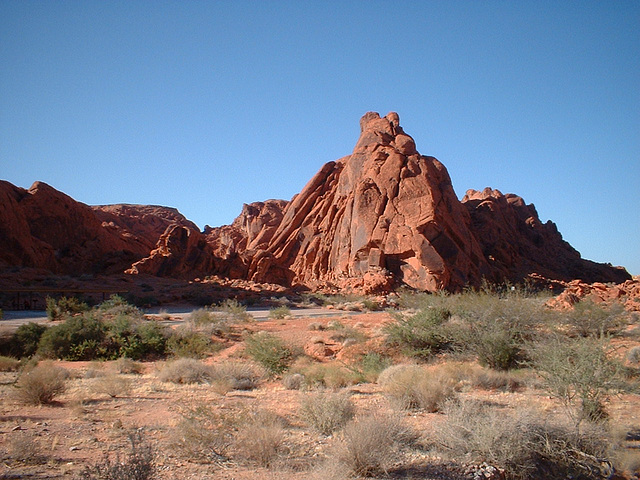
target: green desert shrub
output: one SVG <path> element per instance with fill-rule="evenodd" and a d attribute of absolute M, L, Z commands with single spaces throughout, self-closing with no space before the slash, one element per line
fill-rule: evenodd
<path fill-rule="evenodd" d="M 41 336 L 37 352 L 47 358 L 57 358 L 71 360 L 89 360 L 101 357 L 102 351 L 100 347 L 105 335 L 106 327 L 93 312 L 86 312 L 81 315 L 67 317 L 63 323 L 47 329 Z"/>
<path fill-rule="evenodd" d="M 14 333 L 12 337 L 12 354 L 19 358 L 32 356 L 36 353 L 41 337 L 48 327 L 34 322 L 30 322 L 25 324 L 20 325 Z"/>
<path fill-rule="evenodd" d="M 223 318 L 232 323 L 241 323 L 253 321 L 253 316 L 247 312 L 247 307 L 239 302 L 235 299 L 227 299 L 217 306 L 215 310 L 222 313 Z"/>
<path fill-rule="evenodd" d="M 283 373 L 290 366 L 294 356 L 292 350 L 285 344 L 283 340 L 276 336 L 267 332 L 258 332 L 251 335 L 245 339 L 245 353 L 265 368 L 269 373 L 277 375 Z"/>
<path fill-rule="evenodd" d="M 286 306 L 282 305 L 274 308 L 271 308 L 269 312 L 269 318 L 274 319 L 283 319 L 289 317 L 291 314 L 291 310 Z"/>
<path fill-rule="evenodd" d="M 10 372 L 19 370 L 20 365 L 20 361 L 15 358 L 11 357 L 4 356 L 0 356 L 0 372 Z"/>
<path fill-rule="evenodd" d="M 173 356 L 178 357 L 203 358 L 213 350 L 213 343 L 210 336 L 196 330 L 192 329 L 187 326 L 183 326 L 173 331 L 171 336 L 167 339 L 167 349 Z"/>
<path fill-rule="evenodd" d="M 608 394 L 623 391 L 629 388 L 625 382 L 623 365 L 611 356 L 610 347 L 606 339 L 587 337 L 580 337 L 573 339 L 554 338 L 543 343 L 538 343 L 531 346 L 532 364 L 542 378 L 544 386 L 550 394 L 558 398 L 570 409 L 577 406 L 580 413 L 575 417 L 579 424 L 583 419 L 594 421 L 607 417 L 603 402 Z"/>
<path fill-rule="evenodd" d="M 548 314 L 544 309 L 543 304 L 539 298 L 520 295 L 516 289 L 515 293 L 506 293 L 502 295 L 484 292 L 468 292 L 457 297 L 459 301 L 454 308 L 458 322 L 454 330 L 455 342 L 458 349 L 476 356 L 481 365 L 500 370 L 506 370 L 518 367 L 526 360 L 525 344 L 532 339 L 539 327 L 547 322 Z"/>
<path fill-rule="evenodd" d="M 66 315 L 80 313 L 89 310 L 89 306 L 85 303 L 74 297 L 67 297 L 63 296 L 57 300 L 51 297 L 46 297 L 46 309 L 47 315 L 50 320 L 60 320 Z"/>
<path fill-rule="evenodd" d="M 113 316 L 103 317 L 99 308 L 71 317 L 67 317 L 62 324 L 50 328 L 43 332 L 39 342 L 37 352 L 47 358 L 57 358 L 69 360 L 115 359 L 124 356 L 137 360 L 145 358 L 161 356 L 165 353 L 166 347 L 165 329 L 157 324 L 120 313 Z"/>
<path fill-rule="evenodd" d="M 612 335 L 620 333 L 627 324 L 627 317 L 623 306 L 619 303 L 615 303 L 609 306 L 603 304 L 599 304 L 587 299 L 576 303 L 568 313 L 566 319 L 571 332 L 581 337 L 595 336 L 599 337 L 607 335 Z"/>
<path fill-rule="evenodd" d="M 389 344 L 399 346 L 405 354 L 414 357 L 424 359 L 428 358 L 432 355 L 448 348 L 451 344 L 450 335 L 444 324 L 450 317 L 450 313 L 447 309 L 435 308 L 427 308 L 412 315 L 396 314 L 395 321 L 385 325 L 384 330 Z"/>
<path fill-rule="evenodd" d="M 42 363 L 31 369 L 22 373 L 17 382 L 16 396 L 18 400 L 26 404 L 38 405 L 49 404 L 53 402 L 56 396 L 60 395 L 66 391 L 66 382 L 69 376 L 68 371 L 63 368 L 47 363 Z"/>
<path fill-rule="evenodd" d="M 381 372 L 391 366 L 391 359 L 376 352 L 368 352 L 360 358 L 356 367 L 358 372 L 365 381 L 370 382 L 376 382 L 378 379 Z"/>
<path fill-rule="evenodd" d="M 355 411 L 355 407 L 348 395 L 341 393 L 329 393 L 320 391 L 304 397 L 301 403 L 301 415 L 303 419 L 317 431 L 325 435 L 330 435 L 337 430 L 343 427 L 354 417 Z"/>

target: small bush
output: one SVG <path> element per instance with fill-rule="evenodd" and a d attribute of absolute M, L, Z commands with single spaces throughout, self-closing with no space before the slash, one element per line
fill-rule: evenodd
<path fill-rule="evenodd" d="M 544 385 L 548 392 L 559 399 L 569 408 L 579 404 L 580 412 L 577 423 L 584 419 L 595 421 L 606 417 L 603 401 L 607 394 L 623 391 L 627 388 L 624 382 L 624 369 L 622 365 L 610 357 L 605 339 L 589 338 L 578 338 L 566 341 L 555 339 L 548 342 L 532 345 L 531 350 L 533 365 L 543 379 Z"/>
<path fill-rule="evenodd" d="M 381 372 L 383 371 L 391 365 L 391 360 L 387 357 L 383 356 L 376 352 L 369 352 L 362 356 L 359 361 L 357 367 L 363 379 L 368 382 L 376 382 Z"/>
<path fill-rule="evenodd" d="M 181 358 L 174 361 L 167 362 L 157 375 L 161 381 L 180 384 L 203 383 L 210 382 L 212 373 L 210 367 L 195 359 L 189 358 Z"/>
<path fill-rule="evenodd" d="M 14 358 L 5 356 L 0 356 L 0 372 L 10 372 L 17 371 L 20 366 L 20 361 Z"/>
<path fill-rule="evenodd" d="M 415 365 L 405 365 L 390 366 L 380 374 L 378 381 L 385 392 L 400 408 L 415 409 L 420 409 L 430 412 L 437 412 L 443 407 L 444 403 L 455 396 L 460 385 L 460 379 L 449 372 L 446 367 L 441 366 L 430 369 Z"/>
<path fill-rule="evenodd" d="M 637 346 L 630 349 L 627 354 L 627 359 L 630 363 L 635 364 L 640 364 L 640 346 Z"/>
<path fill-rule="evenodd" d="M 291 373 L 284 376 L 282 380 L 283 384 L 286 389 L 293 390 L 300 390 L 304 386 L 305 382 L 305 375 L 298 373 Z"/>
<path fill-rule="evenodd" d="M 283 319 L 288 317 L 291 316 L 291 311 L 289 307 L 282 305 L 284 306 L 280 306 L 270 309 L 269 314 L 269 318 L 274 319 Z"/>
<path fill-rule="evenodd" d="M 435 445 L 459 463 L 486 463 L 504 469 L 507 479 L 518 479 L 543 478 L 548 479 L 585 478 L 603 478 L 601 470 L 611 440 L 603 429 L 590 423 L 583 432 L 576 431 L 575 427 L 551 418 L 546 418 L 538 412 L 520 410 L 512 412 L 503 408 L 470 400 L 461 402 L 451 402 L 445 407 L 446 420 L 433 431 Z"/>
<path fill-rule="evenodd" d="M 12 353 L 19 358 L 32 356 L 36 353 L 41 337 L 48 327 L 34 322 L 30 322 L 25 324 L 20 325 L 12 336 Z"/>
<path fill-rule="evenodd" d="M 222 312 L 224 317 L 229 321 L 236 323 L 240 323 L 249 322 L 254 320 L 252 315 L 247 312 L 247 308 L 234 299 L 227 299 L 219 305 L 216 309 L 217 311 Z"/>
<path fill-rule="evenodd" d="M 258 332 L 246 338 L 245 343 L 245 352 L 256 361 L 264 367 L 272 374 L 281 374 L 288 368 L 293 359 L 293 354 L 290 348 L 278 337 L 266 332 Z"/>
<path fill-rule="evenodd" d="M 87 304 L 74 297 L 64 297 L 64 296 L 57 300 L 51 297 L 46 297 L 46 309 L 47 315 L 50 320 L 60 320 L 66 315 L 80 313 L 88 310 L 89 308 Z"/>
<path fill-rule="evenodd" d="M 116 372 L 122 374 L 142 374 L 144 371 L 144 365 L 129 358 L 125 357 L 120 357 L 115 361 L 113 365 Z"/>
<path fill-rule="evenodd" d="M 117 455 L 115 460 L 110 460 L 106 453 L 103 461 L 91 467 L 87 467 L 80 477 L 83 480 L 149 480 L 156 478 L 157 470 L 155 463 L 155 452 L 153 448 L 144 438 L 140 430 L 135 430 L 128 435 L 131 446 L 131 451 L 123 461 Z"/>
<path fill-rule="evenodd" d="M 232 441 L 232 432 L 234 428 L 226 425 L 226 420 L 205 407 L 200 407 L 192 411 L 188 412 L 172 430 L 171 443 L 185 459 L 199 463 L 208 463 L 223 460 L 227 458 L 229 448 Z"/>
<path fill-rule="evenodd" d="M 282 449 L 284 437 L 284 431 L 281 420 L 274 414 L 267 412 L 259 412 L 246 423 L 240 426 L 236 439 L 235 446 L 239 456 L 245 459 L 264 467 L 269 467 L 277 457 Z"/>
<path fill-rule="evenodd" d="M 405 354 L 414 357 L 426 359 L 432 355 L 448 348 L 451 343 L 450 334 L 444 325 L 451 315 L 448 310 L 439 308 L 428 308 L 413 315 L 405 315 L 399 314 L 395 315 L 396 321 L 388 324 L 384 327 L 388 343 L 399 346 Z"/>
<path fill-rule="evenodd" d="M 610 306 L 595 303 L 591 300 L 585 299 L 575 304 L 569 312 L 567 316 L 567 323 L 576 335 L 584 337 L 594 336 L 599 337 L 607 335 L 612 335 L 620 333 L 627 324 L 624 307 L 619 303 L 615 303 Z"/>
<path fill-rule="evenodd" d="M 210 337 L 202 333 L 187 327 L 182 327 L 175 330 L 169 338 L 167 342 L 167 347 L 170 353 L 176 357 L 202 358 L 212 351 L 213 344 Z"/>
<path fill-rule="evenodd" d="M 92 390 L 99 394 L 105 394 L 112 398 L 121 397 L 130 393 L 132 385 L 129 379 L 116 374 L 111 374 L 109 375 L 99 376 L 94 381 L 92 385 Z"/>
<path fill-rule="evenodd" d="M 343 427 L 348 421 L 352 419 L 355 413 L 355 408 L 348 395 L 335 393 L 318 392 L 310 395 L 304 398 L 301 405 L 301 414 L 303 419 L 316 430 L 324 435 L 330 435 L 337 430 Z"/>
<path fill-rule="evenodd" d="M 7 442 L 7 447 L 9 458 L 14 461 L 20 462 L 33 465 L 45 463 L 47 459 L 43 452 L 42 447 L 37 438 L 31 435 L 18 433 L 11 435 Z"/>
<path fill-rule="evenodd" d="M 345 426 L 336 454 L 340 462 L 354 475 L 366 477 L 385 473 L 398 456 L 398 448 L 410 435 L 406 429 L 397 418 L 385 416 L 367 416 L 352 421 Z"/>
<path fill-rule="evenodd" d="M 55 397 L 66 391 L 66 381 L 69 376 L 67 370 L 57 366 L 46 363 L 42 363 L 31 370 L 23 373 L 19 378 L 17 382 L 18 389 L 16 393 L 18 400 L 28 404 L 38 405 L 49 404 L 53 402 Z"/>
<path fill-rule="evenodd" d="M 324 387 L 336 389 L 359 383 L 362 377 L 358 372 L 344 366 L 328 363 L 312 363 L 302 368 L 301 372 L 304 376 L 306 384 L 311 387 Z"/>
<path fill-rule="evenodd" d="M 217 364 L 211 366 L 211 382 L 216 383 L 224 390 L 251 390 L 257 387 L 262 375 L 258 368 L 254 365 L 247 363 L 227 361 Z"/>

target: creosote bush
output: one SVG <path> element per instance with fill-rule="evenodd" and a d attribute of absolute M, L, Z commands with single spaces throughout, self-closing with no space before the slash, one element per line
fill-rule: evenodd
<path fill-rule="evenodd" d="M 583 419 L 596 421 L 607 417 L 603 402 L 607 394 L 623 391 L 628 388 L 624 380 L 624 368 L 619 362 L 611 357 L 608 342 L 604 338 L 580 337 L 573 339 L 554 338 L 544 343 L 533 344 L 530 348 L 533 365 L 543 379 L 544 385 L 550 394 L 560 399 L 571 413 L 572 407 L 579 406 L 579 413 L 576 418 L 578 425 Z"/>
<path fill-rule="evenodd" d="M 159 372 L 158 376 L 161 381 L 180 384 L 201 383 L 206 383 L 210 381 L 212 373 L 211 368 L 198 360 L 190 358 L 181 358 L 176 360 L 167 362 Z"/>
<path fill-rule="evenodd" d="M 343 427 L 348 421 L 352 419 L 355 413 L 355 407 L 348 395 L 340 393 L 334 393 L 318 392 L 307 396 L 302 400 L 301 407 L 301 415 L 304 420 L 316 430 L 325 435 L 330 435 L 337 430 Z"/>
<path fill-rule="evenodd" d="M 367 477 L 386 473 L 393 462 L 397 460 L 399 447 L 403 444 L 412 441 L 414 436 L 402 423 L 397 417 L 378 415 L 373 415 L 357 418 L 346 425 L 343 431 L 341 440 L 337 447 L 336 457 L 352 475 Z"/>
<path fill-rule="evenodd" d="M 251 390 L 257 387 L 264 373 L 260 368 L 253 364 L 244 362 L 232 361 L 224 361 L 210 366 L 211 383 L 218 386 L 220 394 L 230 390 Z"/>
<path fill-rule="evenodd" d="M 386 393 L 401 409 L 420 409 L 429 412 L 435 412 L 440 410 L 446 401 L 456 396 L 457 392 L 461 385 L 461 379 L 456 373 L 445 365 L 428 368 L 422 366 L 407 364 L 402 364 L 389 367 L 380 374 L 378 382 Z"/>
<path fill-rule="evenodd" d="M 450 318 L 451 314 L 449 310 L 442 308 L 427 308 L 412 315 L 399 314 L 395 315 L 396 322 L 389 323 L 384 328 L 388 343 L 399 346 L 405 354 L 417 358 L 426 359 L 433 355 L 450 347 L 451 343 L 450 334 L 445 326 L 445 322 Z"/>
<path fill-rule="evenodd" d="M 556 418 L 546 417 L 540 412 L 522 410 L 514 411 L 472 400 L 449 402 L 444 410 L 447 416 L 432 432 L 434 444 L 441 451 L 459 463 L 477 463 L 484 462 L 504 469 L 507 479 L 521 480 L 539 478 L 563 480 L 567 478 L 595 479 L 604 478 L 601 461 L 607 458 L 611 440 L 603 427 L 593 424 L 586 424 L 582 431 L 577 431 L 574 426 Z"/>
<path fill-rule="evenodd" d="M 289 317 L 291 314 L 291 310 L 286 306 L 283 305 L 270 309 L 269 314 L 269 318 L 274 319 L 283 319 Z"/>
<path fill-rule="evenodd" d="M 43 362 L 32 369 L 21 374 L 17 382 L 17 388 L 16 395 L 18 400 L 27 404 L 40 405 L 52 403 L 56 397 L 66 391 L 66 384 L 69 374 L 66 369 L 54 365 L 47 362 Z"/>
<path fill-rule="evenodd" d="M 46 297 L 46 309 L 47 315 L 50 320 L 61 320 L 65 315 L 81 313 L 88 310 L 89 308 L 87 304 L 74 297 L 67 297 L 63 296 L 57 300 L 51 297 Z"/>
<path fill-rule="evenodd" d="M 269 373 L 277 375 L 283 373 L 289 366 L 293 360 L 293 352 L 280 338 L 267 332 L 258 332 L 246 338 L 245 343 L 245 352 L 253 359 L 264 367 Z"/>

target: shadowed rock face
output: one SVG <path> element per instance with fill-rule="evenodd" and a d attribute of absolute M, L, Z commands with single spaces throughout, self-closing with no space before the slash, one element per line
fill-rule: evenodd
<path fill-rule="evenodd" d="M 16 187 L 6 182 L 0 182 L 0 238 L 2 245 L 0 256 L 5 265 L 43 268 L 55 273 L 64 274 L 120 272 L 129 264 L 149 252 L 143 242 L 136 238 L 124 238 L 114 231 L 103 226 L 91 207 L 77 201 L 42 182 L 37 182 L 28 190 Z"/>
<path fill-rule="evenodd" d="M 403 283 L 418 289 L 432 291 L 447 288 L 459 288 L 470 282 L 478 282 L 489 270 L 479 245 L 469 229 L 470 215 L 455 196 L 447 170 L 436 158 L 418 155 L 413 139 L 401 129 L 397 113 L 391 113 L 382 118 L 376 113 L 371 112 L 362 117 L 360 137 L 352 154 L 337 161 L 327 163 L 285 208 L 282 220 L 266 249 L 257 252 L 251 262 L 248 273 L 250 280 L 316 286 L 326 283 L 354 286 L 368 274 L 391 275 L 396 283 Z"/>
<path fill-rule="evenodd" d="M 500 191 L 486 188 L 482 191 L 468 190 L 462 202 L 471 215 L 471 230 L 478 240 L 491 268 L 491 280 L 498 281 L 510 280 L 516 282 L 521 281 L 533 272 L 548 278 L 567 281 L 577 279 L 587 282 L 611 282 L 620 283 L 631 278 L 625 270 L 582 259 L 579 252 L 564 240 L 553 222 L 542 223 L 533 204 L 527 205 L 521 197 L 511 194 L 503 195 Z"/>

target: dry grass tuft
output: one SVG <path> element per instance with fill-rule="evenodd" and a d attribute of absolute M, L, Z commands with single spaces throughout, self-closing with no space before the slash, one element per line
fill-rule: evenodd
<path fill-rule="evenodd" d="M 355 413 L 355 407 L 347 394 L 318 392 L 307 396 L 303 400 L 301 406 L 301 414 L 303 419 L 316 430 L 325 435 L 330 435 L 337 430 L 343 427 L 348 421 L 352 419 Z"/>
<path fill-rule="evenodd" d="M 48 362 L 43 362 L 31 370 L 22 374 L 18 379 L 17 386 L 16 396 L 18 400 L 26 404 L 40 405 L 53 403 L 55 397 L 66 391 L 66 382 L 69 377 L 69 373 L 66 369 L 56 366 Z"/>

